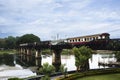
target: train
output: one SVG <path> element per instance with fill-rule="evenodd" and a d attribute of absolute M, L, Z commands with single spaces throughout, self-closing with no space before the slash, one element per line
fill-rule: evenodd
<path fill-rule="evenodd" d="M 107 42 L 105 41 L 110 39 L 110 34 L 108 33 L 99 33 L 101 34 L 96 34 L 83 36 L 70 38 L 63 39 L 55 40 L 42 41 L 43 43 L 51 45 L 62 44 L 69 43 L 73 45 L 87 45 L 91 44 L 96 45 L 97 43 L 100 44 L 102 43 L 100 42 L 105 43 Z"/>

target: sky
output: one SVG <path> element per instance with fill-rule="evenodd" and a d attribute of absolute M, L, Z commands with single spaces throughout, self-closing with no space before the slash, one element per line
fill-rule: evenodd
<path fill-rule="evenodd" d="M 59 35 L 59 39 L 75 37 L 89 35 L 107 32 L 108 33 L 110 33 L 110 37 L 113 38 L 120 38 L 120 0 L 0 0 L 0 38 L 9 37 L 7 36 L 12 36 L 16 37 L 17 36 L 21 36 L 25 34 L 33 34 L 40 37 L 41 40 L 52 40 L 56 39 L 56 36 Z"/>

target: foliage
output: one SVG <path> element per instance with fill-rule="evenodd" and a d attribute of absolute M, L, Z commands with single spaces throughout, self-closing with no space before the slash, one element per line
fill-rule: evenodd
<path fill-rule="evenodd" d="M 120 78 L 120 73 L 116 73 L 118 74 L 109 74 L 101 75 L 89 76 L 77 79 L 75 80 L 119 80 Z"/>
<path fill-rule="evenodd" d="M 42 77 L 41 80 L 50 80 L 50 77 L 46 75 L 47 76 Z"/>
<path fill-rule="evenodd" d="M 44 49 L 46 50 L 42 50 L 42 54 L 45 54 L 43 55 L 47 54 L 51 54 L 51 50 L 49 49 Z"/>
<path fill-rule="evenodd" d="M 36 42 L 40 42 L 40 38 L 37 36 L 33 34 L 26 34 L 18 38 L 17 43 L 17 45 L 24 43 L 31 43 Z"/>
<path fill-rule="evenodd" d="M 12 36 L 8 36 L 7 38 L 1 39 L 0 40 L 0 48 L 7 49 L 14 49 L 16 46 L 16 38 Z"/>
<path fill-rule="evenodd" d="M 119 63 L 120 61 L 120 51 L 114 51 L 116 52 L 112 52 L 114 53 L 116 58 Z"/>
<path fill-rule="evenodd" d="M 61 54 L 65 55 L 72 54 L 73 54 L 72 51 L 72 50 L 67 49 L 63 49 Z"/>
<path fill-rule="evenodd" d="M 7 80 L 23 80 L 25 79 L 15 78 L 10 78 Z"/>
<path fill-rule="evenodd" d="M 64 76 L 65 78 L 67 74 L 67 68 L 65 68 L 65 64 L 62 64 L 60 67 L 60 73 L 61 71 Z"/>
<path fill-rule="evenodd" d="M 89 76 L 100 75 L 111 74 L 116 73 L 120 73 L 120 68 L 109 68 L 107 69 L 99 69 L 87 71 L 83 72 L 79 72 L 78 74 L 78 72 L 71 74 L 67 75 L 69 76 L 65 78 L 62 77 L 56 79 L 58 80 L 75 80 L 81 78 L 83 78 Z M 97 80 L 98 80 L 98 79 L 97 78 Z"/>
<path fill-rule="evenodd" d="M 108 49 L 113 50 L 120 50 L 120 41 L 118 40 L 113 40 L 109 41 L 109 44 L 107 45 Z"/>
<path fill-rule="evenodd" d="M 0 47 L 1 49 L 5 47 L 5 39 L 0 39 Z"/>
<path fill-rule="evenodd" d="M 8 49 L 10 50 L 0 50 L 0 54 L 12 54 L 16 53 L 16 50 L 12 49 Z"/>
<path fill-rule="evenodd" d="M 27 43 L 40 42 L 40 38 L 35 35 L 31 34 L 26 34 L 20 37 L 17 37 L 9 36 L 6 38 L 0 39 L 0 49 L 15 49 L 19 44 L 23 43 Z"/>
<path fill-rule="evenodd" d="M 47 64 L 49 63 L 44 63 L 43 65 L 39 70 L 39 72 L 44 74 L 45 75 L 49 76 L 51 74 L 55 72 L 55 67 L 52 65 Z"/>
<path fill-rule="evenodd" d="M 14 49 L 16 45 L 16 38 L 11 36 L 9 36 L 9 37 L 5 39 L 6 47 L 8 49 Z"/>
<path fill-rule="evenodd" d="M 92 50 L 91 49 L 84 46 L 83 46 L 79 48 L 74 47 L 73 50 L 73 51 L 75 55 L 75 64 L 77 68 L 77 71 L 81 69 L 79 68 L 85 67 L 85 66 L 88 61 L 88 60 L 92 55 Z"/>

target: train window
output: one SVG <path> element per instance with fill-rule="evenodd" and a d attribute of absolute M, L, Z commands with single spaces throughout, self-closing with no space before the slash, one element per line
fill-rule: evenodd
<path fill-rule="evenodd" d="M 102 39 L 105 39 L 105 36 L 102 36 Z"/>
<path fill-rule="evenodd" d="M 98 39 L 101 39 L 100 35 L 99 37 L 98 35 Z"/>
<path fill-rule="evenodd" d="M 74 43 L 74 38 L 73 41 Z"/>
<path fill-rule="evenodd" d="M 86 38 L 84 38 L 84 41 L 86 41 Z"/>

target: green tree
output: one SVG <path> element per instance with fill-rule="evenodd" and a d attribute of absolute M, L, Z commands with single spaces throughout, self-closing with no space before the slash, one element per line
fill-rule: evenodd
<path fill-rule="evenodd" d="M 4 48 L 5 46 L 5 39 L 2 39 L 1 37 L 0 42 L 0 48 Z"/>
<path fill-rule="evenodd" d="M 39 72 L 44 74 L 45 75 L 49 76 L 51 74 L 55 72 L 55 67 L 51 65 L 47 64 L 49 63 L 44 63 L 43 65 L 39 70 Z"/>
<path fill-rule="evenodd" d="M 50 77 L 49 77 L 51 74 L 55 72 L 55 67 L 52 65 L 47 64 L 49 63 L 44 63 L 42 67 L 39 69 L 39 73 L 41 73 L 45 75 L 45 76 L 40 79 L 43 80 L 50 80 Z"/>
<path fill-rule="evenodd" d="M 114 51 L 116 52 L 112 52 L 114 53 L 116 58 L 119 63 L 120 61 L 120 51 Z"/>
<path fill-rule="evenodd" d="M 50 80 L 50 77 L 46 75 L 45 76 L 40 79 L 42 80 Z"/>
<path fill-rule="evenodd" d="M 10 78 L 7 80 L 23 80 L 25 79 L 15 78 Z"/>
<path fill-rule="evenodd" d="M 65 64 L 62 64 L 60 67 L 60 71 L 64 76 L 65 78 L 67 74 L 67 68 L 65 68 Z"/>
<path fill-rule="evenodd" d="M 17 43 L 16 44 L 18 45 L 23 43 L 27 43 L 40 42 L 40 38 L 37 36 L 33 34 L 26 34 L 20 37 L 17 37 Z"/>
<path fill-rule="evenodd" d="M 5 48 L 10 49 L 14 49 L 16 45 L 16 38 L 12 36 L 7 36 L 9 37 L 5 38 Z"/>
<path fill-rule="evenodd" d="M 77 68 L 77 71 L 81 70 L 79 69 L 84 70 L 88 70 L 89 66 L 88 59 L 91 58 L 92 54 L 92 50 L 91 49 L 84 46 L 83 46 L 79 48 L 74 47 L 76 48 L 73 48 L 73 51 L 75 55 L 75 64 Z"/>

